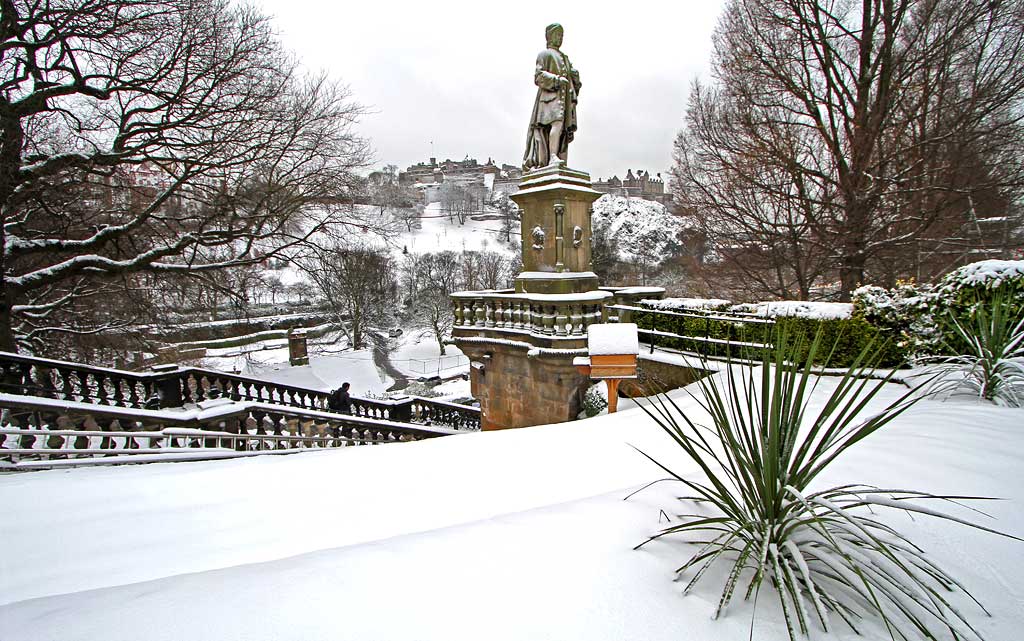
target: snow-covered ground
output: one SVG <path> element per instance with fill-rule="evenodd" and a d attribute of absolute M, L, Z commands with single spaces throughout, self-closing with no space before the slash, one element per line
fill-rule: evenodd
<path fill-rule="evenodd" d="M 204 366 L 222 371 L 234 372 L 282 384 L 289 384 L 323 390 L 334 390 L 344 382 L 351 382 L 352 394 L 356 396 L 381 395 L 394 384 L 395 380 L 375 364 L 372 349 L 351 350 L 346 348 L 344 338 L 337 333 L 330 333 L 319 339 L 312 339 L 309 346 L 310 360 L 309 366 L 295 367 L 290 366 L 286 339 L 274 339 L 239 347 L 208 350 L 208 355 L 203 361 Z M 410 379 L 438 377 L 447 378 L 468 373 L 468 360 L 456 346 L 446 346 L 446 354 L 441 356 L 438 344 L 429 332 L 413 329 L 390 341 L 394 348 L 389 357 L 395 368 Z"/>
<path fill-rule="evenodd" d="M 344 342 L 338 342 L 338 335 L 333 333 L 311 342 L 309 349 L 309 366 L 293 367 L 289 365 L 289 355 L 286 339 L 270 340 L 242 347 L 208 350 L 208 355 L 203 361 L 204 366 L 222 371 L 234 372 L 272 382 L 329 391 L 337 388 L 344 382 L 350 382 L 352 396 L 380 395 L 394 383 L 393 379 L 375 365 L 371 349 L 352 350 L 344 348 Z"/>
<path fill-rule="evenodd" d="M 446 345 L 444 357 L 440 353 L 440 347 L 430 330 L 413 329 L 403 333 L 401 337 L 395 341 L 396 349 L 390 353 L 390 360 L 396 368 L 411 379 L 439 376 L 445 378 L 468 373 L 469 361 L 455 345 Z"/>
<path fill-rule="evenodd" d="M 394 244 L 397 248 L 400 256 L 404 247 L 413 253 L 424 253 L 446 251 L 493 251 L 510 255 L 514 252 L 509 245 L 503 242 L 504 238 L 501 232 L 501 223 L 498 219 L 477 221 L 467 218 L 465 225 L 460 225 L 457 219 L 451 221 L 441 208 L 441 203 L 435 202 L 426 206 L 421 219 L 421 227 L 411 233 L 403 231 Z M 513 242 L 518 242 L 518 224 L 512 236 Z M 497 216 L 497 211 L 488 209 L 487 213 Z"/>
<path fill-rule="evenodd" d="M 0 535 L 9 547 L 0 566 L 0 639 L 82 641 L 223 639 L 268 640 L 380 640 L 537 639 L 746 641 L 752 605 L 736 599 L 720 621 L 711 621 L 720 583 L 707 579 L 686 598 L 672 573 L 695 549 L 680 540 L 663 539 L 634 552 L 631 548 L 666 524 L 662 511 L 677 513 L 679 488 L 664 483 L 623 502 L 628 492 L 664 475 L 629 445 L 639 447 L 678 471 L 696 475 L 669 439 L 636 408 L 586 421 L 501 432 L 474 433 L 412 443 L 242 460 L 40 472 L 0 477 Z M 968 401 L 924 401 L 841 458 L 816 482 L 819 487 L 855 482 L 944 493 L 1003 497 L 983 506 L 995 519 L 966 514 L 1002 531 L 1024 536 L 1024 412 Z M 1024 544 L 944 521 L 881 511 L 881 517 L 904 532 L 962 581 L 993 613 L 987 618 L 962 597 L 953 598 L 990 641 L 1016 640 L 1024 623 Z M 784 640 L 782 614 L 770 599 L 760 599 L 755 639 Z M 889 638 L 877 625 L 866 624 L 861 638 L 843 629 L 834 639 Z M 891 401 L 906 389 L 892 384 L 871 405 Z M 697 418 L 694 402 L 676 391 L 677 401 Z M 815 398 L 820 402 L 833 383 L 825 379 Z"/>

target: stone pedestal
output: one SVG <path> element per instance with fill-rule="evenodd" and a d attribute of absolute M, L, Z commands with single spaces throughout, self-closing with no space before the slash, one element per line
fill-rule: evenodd
<path fill-rule="evenodd" d="M 572 364 L 572 358 L 553 354 L 530 354 L 528 345 L 519 346 L 498 343 L 489 345 L 463 346 L 471 360 L 471 387 L 473 396 L 479 400 L 482 412 L 481 429 L 488 430 L 515 428 L 574 420 L 581 410 L 584 394 L 590 383 L 589 379 L 580 375 Z"/>
<path fill-rule="evenodd" d="M 525 174 L 521 180 L 519 192 L 510 196 L 522 210 L 522 272 L 514 283 L 516 291 L 522 293 L 567 294 L 597 290 L 599 278 L 592 272 L 591 255 L 591 205 L 602 194 L 592 189 L 589 174 L 557 165 L 545 167 Z"/>

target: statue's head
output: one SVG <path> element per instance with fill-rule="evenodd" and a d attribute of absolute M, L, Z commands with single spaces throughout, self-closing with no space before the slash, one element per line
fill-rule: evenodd
<path fill-rule="evenodd" d="M 559 23 L 554 23 L 547 26 L 545 32 L 547 45 L 557 47 L 561 46 L 563 39 L 564 29 Z"/>

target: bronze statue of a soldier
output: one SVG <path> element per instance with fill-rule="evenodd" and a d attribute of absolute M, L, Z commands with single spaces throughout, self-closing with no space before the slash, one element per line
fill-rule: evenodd
<path fill-rule="evenodd" d="M 568 58 L 560 49 L 563 38 L 563 28 L 558 24 L 551 24 L 546 29 L 547 48 L 538 55 L 536 63 L 535 82 L 538 88 L 531 118 L 523 164 L 524 171 L 567 162 L 567 150 L 577 128 L 576 106 L 581 85 L 578 72 L 573 69 Z"/>

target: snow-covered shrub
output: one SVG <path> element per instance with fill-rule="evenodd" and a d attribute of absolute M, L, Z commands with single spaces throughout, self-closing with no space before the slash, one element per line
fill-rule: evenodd
<path fill-rule="evenodd" d="M 932 288 L 927 285 L 919 285 L 913 281 L 898 281 L 895 287 L 891 289 L 875 286 L 863 286 L 855 290 L 852 294 L 854 316 L 862 318 L 887 336 L 901 353 L 907 357 L 933 353 L 941 340 L 933 314 L 934 306 Z"/>
<path fill-rule="evenodd" d="M 590 386 L 585 393 L 581 408 L 580 415 L 587 418 L 596 416 L 606 409 L 608 405 L 607 391 L 606 384 L 602 381 Z"/>
<path fill-rule="evenodd" d="M 996 297 L 1003 297 L 1007 315 L 1014 317 L 1024 312 L 1024 261 L 985 260 L 967 265 L 952 271 L 937 283 L 929 301 L 931 314 L 936 318 L 951 315 L 965 327 L 974 326 L 978 311 L 987 308 Z M 941 334 L 931 343 L 935 348 L 934 352 L 952 355 L 971 353 L 972 349 L 970 343 L 964 341 L 954 327 L 947 323 L 939 323 Z"/>
<path fill-rule="evenodd" d="M 955 638 L 964 638 L 964 630 L 976 631 L 950 602 L 949 593 L 964 587 L 928 558 L 921 549 L 876 517 L 880 507 L 964 522 L 919 505 L 922 500 L 947 500 L 927 493 L 849 484 L 813 492 L 809 490 L 816 477 L 847 449 L 876 432 L 915 402 L 910 391 L 873 416 L 858 416 L 863 403 L 879 394 L 887 380 L 870 382 L 865 376 L 878 364 L 878 351 L 868 344 L 819 410 L 808 407 L 816 382 L 809 370 L 819 351 L 828 351 L 820 333 L 806 350 L 782 327 L 772 336 L 777 349 L 763 357 L 760 368 L 730 366 L 719 375 L 701 379 L 693 397 L 710 419 L 703 422 L 692 410 L 685 413 L 667 396 L 641 406 L 704 474 L 678 473 L 648 457 L 693 494 L 680 499 L 694 507 L 678 517 L 681 521 L 652 536 L 647 542 L 667 535 L 688 534 L 700 547 L 676 572 L 686 579 L 685 595 L 707 576 L 725 576 L 714 617 L 718 616 L 738 593 L 756 603 L 761 588 L 771 589 L 781 606 L 791 640 L 816 624 L 828 633 L 836 617 L 852 628 L 867 613 L 878 617 L 904 640 L 916 636 L 933 640 L 952 630 Z M 706 572 L 714 565 L 725 566 L 723 571 Z"/>
<path fill-rule="evenodd" d="M 939 391 L 969 391 L 981 398 L 1011 407 L 1024 407 L 1024 309 L 1012 306 L 1005 293 L 999 292 L 985 305 L 977 307 L 974 311 L 972 322 L 962 322 L 951 312 L 944 318 L 949 332 L 955 335 L 962 350 L 959 355 L 943 358 L 938 369 L 943 373 Z"/>

